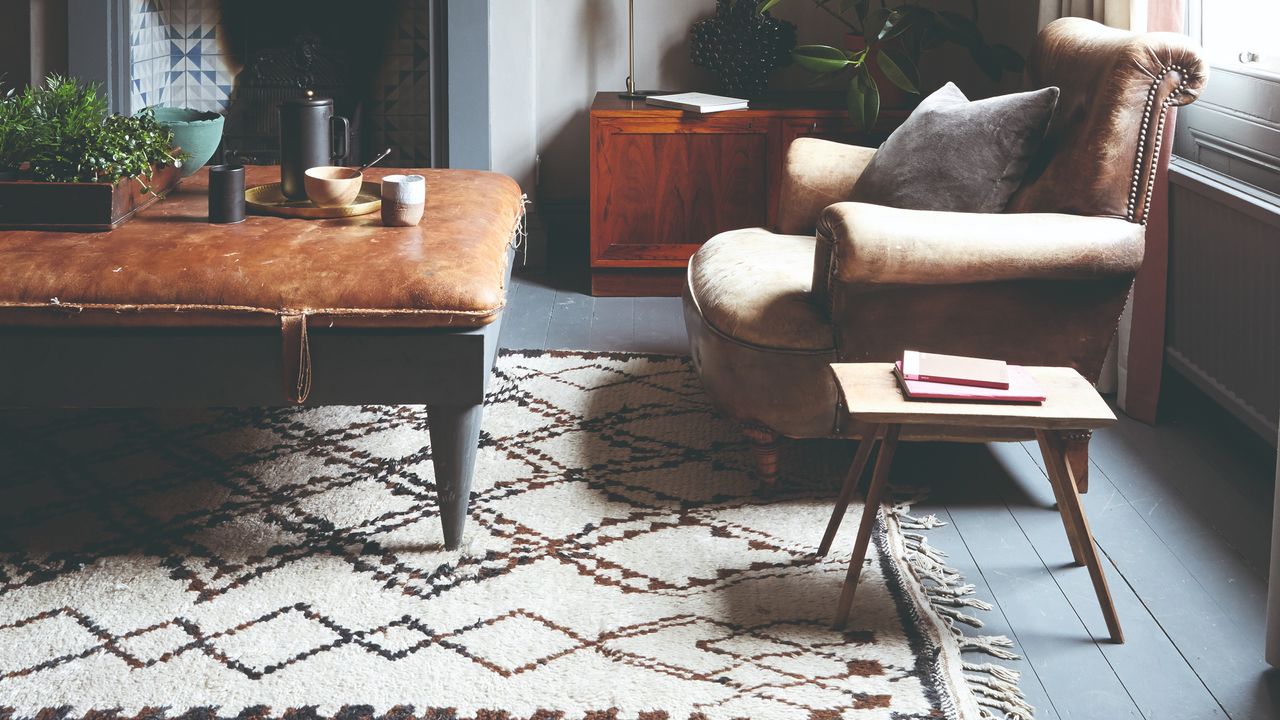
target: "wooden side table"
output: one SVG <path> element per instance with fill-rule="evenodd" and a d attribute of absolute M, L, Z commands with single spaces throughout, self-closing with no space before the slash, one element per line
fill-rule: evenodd
<path fill-rule="evenodd" d="M 859 447 L 845 481 L 817 555 L 823 556 L 828 552 L 877 439 L 881 448 L 876 462 L 850 564 L 836 614 L 836 627 L 843 627 L 847 622 L 877 512 L 883 499 L 890 468 L 903 425 L 940 425 L 1033 430 L 1038 440 L 1076 565 L 1087 566 L 1112 642 L 1123 643 L 1123 635 L 1087 519 L 1079 497 L 1077 483 L 1066 457 L 1062 432 L 1092 430 L 1115 424 L 1115 415 L 1089 382 L 1072 368 L 1044 367 L 1027 368 L 1045 391 L 1046 401 L 1039 405 L 908 401 L 899 387 L 891 364 L 885 363 L 831 364 L 850 418 L 876 426 Z"/>

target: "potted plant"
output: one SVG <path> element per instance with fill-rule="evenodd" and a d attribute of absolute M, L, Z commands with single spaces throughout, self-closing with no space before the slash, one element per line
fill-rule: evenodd
<path fill-rule="evenodd" d="M 149 107 L 133 117 L 108 113 L 107 102 L 96 84 L 85 85 L 74 79 L 51 74 L 43 88 L 27 88 L 31 125 L 26 159 L 32 181 L 43 182 L 115 184 L 124 179 L 136 180 L 146 192 L 151 192 L 148 182 L 157 167 L 181 165 L 182 155 L 173 147 L 173 133 L 156 121 L 153 110 Z"/>
<path fill-rule="evenodd" d="M 927 2 L 904 2 L 891 6 L 884 0 L 875 5 L 869 0 L 808 0 L 849 29 L 849 48 L 812 44 L 797 46 L 792 54 L 797 64 L 824 80 L 837 78 L 851 70 L 846 96 L 850 119 L 857 128 L 868 128 L 874 125 L 879 114 L 886 82 L 906 93 L 919 94 L 919 65 L 923 53 L 950 42 L 965 48 L 978 66 L 991 79 L 998 80 L 1005 71 L 1021 72 L 1024 59 L 1008 45 L 987 43 L 977 24 L 979 10 L 977 0 L 971 0 L 971 15 L 931 8 Z M 784 0 L 762 0 L 756 10 L 766 12 Z"/>
<path fill-rule="evenodd" d="M 21 94 L 9 93 L 0 106 L 4 119 L 0 126 L 0 162 L 21 170 L 17 181 L 0 182 L 0 227 L 81 227 L 85 229 L 106 229 L 119 224 L 172 188 L 178 180 L 178 169 L 186 155 L 174 147 L 172 131 L 157 122 L 150 108 L 134 116 L 111 115 L 97 85 L 86 85 L 69 78 L 51 74 L 43 87 L 28 87 Z"/>

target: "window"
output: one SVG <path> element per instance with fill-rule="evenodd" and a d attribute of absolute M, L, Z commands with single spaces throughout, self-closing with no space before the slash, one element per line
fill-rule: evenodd
<path fill-rule="evenodd" d="M 1192 4 L 1188 26 L 1194 38 L 1197 34 L 1213 66 L 1235 71 L 1251 73 L 1257 72 L 1280 75 L 1280 41 L 1275 34 L 1280 26 L 1280 0 L 1201 0 Z"/>
<path fill-rule="evenodd" d="M 1280 99 L 1280 42 L 1276 34 L 1280 24 L 1280 0 L 1187 0 L 1187 34 L 1201 44 L 1211 67 L 1210 78 L 1198 102 L 1179 110 L 1174 150 L 1175 154 L 1221 176 L 1252 185 L 1274 198 L 1280 195 Z"/>

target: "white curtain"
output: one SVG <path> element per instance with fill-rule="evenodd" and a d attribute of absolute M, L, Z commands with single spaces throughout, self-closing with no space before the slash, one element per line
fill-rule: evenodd
<path fill-rule="evenodd" d="M 1148 8 L 1146 0 L 1040 0 L 1038 27 L 1042 28 L 1054 20 L 1064 17 L 1084 17 L 1119 29 L 1145 31 L 1147 27 Z M 1098 382 L 1099 390 L 1106 393 L 1116 393 L 1118 403 L 1123 410 L 1125 403 L 1127 376 L 1126 371 L 1132 319 L 1132 294 L 1120 320 L 1117 336 L 1113 341 Z"/>
<path fill-rule="evenodd" d="M 1043 27 L 1054 20 L 1064 17 L 1085 17 L 1116 28 L 1141 31 L 1145 31 L 1147 26 L 1147 0 L 1039 0 L 1039 28 Z"/>

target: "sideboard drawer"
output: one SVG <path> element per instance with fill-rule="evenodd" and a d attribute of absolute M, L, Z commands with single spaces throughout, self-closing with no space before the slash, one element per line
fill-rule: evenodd
<path fill-rule="evenodd" d="M 769 158 L 770 126 L 768 122 L 696 117 L 674 121 L 597 121 L 593 134 L 593 166 L 591 216 L 591 259 L 594 267 L 683 267 L 691 254 L 707 239 L 728 229 L 766 225 L 769 196 Z"/>

